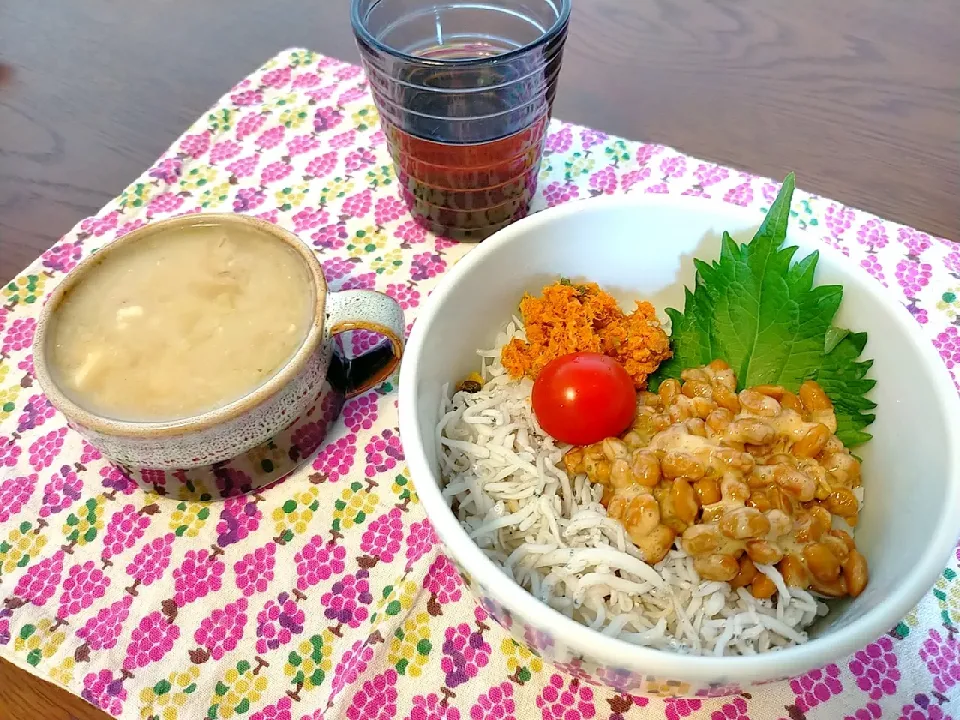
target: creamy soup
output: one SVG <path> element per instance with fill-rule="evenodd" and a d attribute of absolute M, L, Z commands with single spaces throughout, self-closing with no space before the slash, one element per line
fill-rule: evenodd
<path fill-rule="evenodd" d="M 57 384 L 75 403 L 100 415 L 126 421 L 161 421 L 189 417 L 229 403 L 249 393 L 274 375 L 302 344 L 311 322 L 315 297 L 306 263 L 293 249 L 276 239 L 251 228 L 198 225 L 145 238 L 110 253 L 67 294 L 55 315 L 50 347 Z"/>

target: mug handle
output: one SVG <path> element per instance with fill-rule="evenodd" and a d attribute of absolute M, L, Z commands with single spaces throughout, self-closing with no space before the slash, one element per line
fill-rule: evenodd
<path fill-rule="evenodd" d="M 382 345 L 356 358 L 348 359 L 340 356 L 334 348 L 328 373 L 331 385 L 341 390 L 347 398 L 363 393 L 384 381 L 394 372 L 399 364 L 403 353 L 404 315 L 400 305 L 392 298 L 380 292 L 368 290 L 348 290 L 328 293 L 326 300 L 326 322 L 331 340 L 341 333 L 357 330 L 366 330 L 385 336 L 389 341 L 389 345 Z"/>

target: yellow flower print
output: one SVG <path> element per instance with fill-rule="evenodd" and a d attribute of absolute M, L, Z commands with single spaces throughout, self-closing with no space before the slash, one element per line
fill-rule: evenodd
<path fill-rule="evenodd" d="M 382 250 L 385 246 L 387 241 L 386 231 L 376 226 L 369 226 L 357 231 L 347 246 L 347 250 L 351 257 L 359 257 Z"/>
<path fill-rule="evenodd" d="M 918 617 L 917 608 L 913 608 L 905 617 L 904 620 L 909 626 L 914 627 L 918 626 Z"/>
<path fill-rule="evenodd" d="M 303 690 L 310 690 L 319 687 L 331 670 L 332 666 L 331 656 L 335 639 L 334 634 L 328 629 L 322 632 L 302 641 L 295 650 L 289 653 L 284 668 L 284 673 L 296 687 L 291 696 L 296 700 L 300 700 L 299 693 Z"/>
<path fill-rule="evenodd" d="M 286 187 L 280 190 L 275 193 L 275 199 L 277 204 L 282 211 L 288 211 L 295 207 L 299 207 L 304 201 L 309 191 L 309 186 L 306 182 L 290 187 Z"/>
<path fill-rule="evenodd" d="M 960 582 L 957 578 L 957 573 L 948 567 L 938 579 L 933 590 L 933 595 L 937 599 L 941 612 L 941 617 L 944 623 L 956 627 L 960 626 Z"/>
<path fill-rule="evenodd" d="M 609 159 L 612 160 L 614 165 L 619 165 L 620 162 L 625 162 L 630 160 L 630 155 L 629 150 L 626 144 L 623 140 L 617 140 L 604 148 L 604 152 Z"/>
<path fill-rule="evenodd" d="M 143 500 L 145 505 L 163 503 L 167 498 L 163 495 L 152 490 L 145 490 L 143 493 Z"/>
<path fill-rule="evenodd" d="M 322 205 L 326 205 L 336 199 L 341 199 L 354 190 L 354 182 L 348 177 L 343 177 L 337 176 L 326 186 L 320 191 L 320 201 Z"/>
<path fill-rule="evenodd" d="M 579 176 L 589 174 L 595 168 L 595 161 L 593 157 L 579 152 L 574 152 L 570 157 L 571 159 L 565 163 L 566 170 L 565 176 L 568 181 L 572 180 Z"/>
<path fill-rule="evenodd" d="M 366 131 L 378 125 L 379 121 L 379 116 L 375 108 L 372 104 L 363 107 L 351 115 L 351 120 L 355 128 L 360 131 Z"/>
<path fill-rule="evenodd" d="M 195 666 L 191 666 L 188 670 L 181 672 L 175 672 L 170 676 L 170 680 L 178 690 L 185 690 L 193 684 L 198 678 L 200 673 L 199 668 Z"/>
<path fill-rule="evenodd" d="M 945 313 L 950 320 L 956 319 L 960 310 L 960 287 L 955 287 L 949 289 L 942 294 L 940 299 L 937 303 L 937 308 Z"/>
<path fill-rule="evenodd" d="M 210 130 L 215 133 L 221 133 L 229 131 L 233 126 L 234 117 L 235 113 L 233 109 L 229 108 L 221 108 L 209 114 L 207 120 L 207 125 Z"/>
<path fill-rule="evenodd" d="M 907 637 L 913 628 L 917 627 L 918 621 L 917 608 L 915 607 L 898 623 L 893 632 L 902 639 Z"/>
<path fill-rule="evenodd" d="M 177 504 L 170 518 L 169 527 L 178 537 L 186 537 L 191 538 L 198 536 L 200 530 L 205 524 L 210 515 L 210 509 L 207 503 L 188 501 L 184 501 Z"/>
<path fill-rule="evenodd" d="M 369 186 L 374 189 L 382 186 L 386 186 L 391 184 L 394 178 L 394 172 L 392 167 L 387 165 L 383 165 L 367 172 L 366 179 Z"/>
<path fill-rule="evenodd" d="M 119 201 L 119 205 L 121 209 L 134 208 L 139 208 L 145 205 L 152 197 L 155 193 L 156 188 L 153 184 L 147 183 L 133 183 L 126 188 L 121 194 Z"/>
<path fill-rule="evenodd" d="M 302 126 L 310 116 L 305 106 L 290 107 L 282 112 L 279 118 L 279 122 L 289 129 L 296 129 Z"/>
<path fill-rule="evenodd" d="M 379 256 L 372 261 L 371 266 L 377 274 L 391 275 L 397 272 L 403 264 L 401 249 L 397 248 L 381 256 Z"/>
<path fill-rule="evenodd" d="M 201 195 L 201 206 L 206 209 L 217 207 L 226 202 L 229 197 L 231 190 L 231 184 L 224 182 L 212 187 L 207 188 Z"/>
<path fill-rule="evenodd" d="M 218 171 L 212 166 L 201 164 L 193 167 L 189 170 L 180 182 L 181 187 L 185 190 L 193 190 L 200 189 L 212 184 L 216 180 Z"/>
<path fill-rule="evenodd" d="M 139 697 L 141 705 L 140 710 L 140 720 L 179 720 L 179 711 L 186 703 L 189 698 L 197 689 L 196 681 L 200 673 L 198 667 L 194 665 L 185 670 L 172 672 L 166 679 L 159 680 L 155 685 L 142 689 Z"/>
<path fill-rule="evenodd" d="M 391 486 L 391 490 L 405 506 L 411 503 L 418 503 L 418 497 L 409 475 L 409 470 L 405 465 L 401 474 L 396 476 Z"/>
<path fill-rule="evenodd" d="M 954 582 L 951 586 L 947 595 L 945 613 L 948 621 L 954 627 L 960 627 L 960 582 Z"/>
<path fill-rule="evenodd" d="M 243 660 L 227 671 L 222 681 L 217 683 L 212 705 L 208 710 L 207 717 L 211 720 L 226 719 L 245 714 L 260 701 L 269 684 L 268 675 L 259 673 L 263 665 L 259 662 L 254 669 L 248 661 Z"/>
<path fill-rule="evenodd" d="M 288 93 L 277 96 L 274 100 L 274 105 L 281 107 L 290 106 L 294 104 L 298 99 L 296 93 Z"/>
<path fill-rule="evenodd" d="M 422 669 L 426 665 L 432 645 L 429 639 L 430 631 L 429 627 L 430 615 L 425 611 L 407 619 L 394 633 L 388 654 L 388 661 L 393 664 L 400 675 L 407 675 L 411 677 L 419 677 L 422 673 Z"/>
<path fill-rule="evenodd" d="M 298 67 L 302 65 L 307 65 L 312 64 L 315 60 L 315 54 L 311 51 L 308 50 L 304 51 L 296 51 L 290 54 L 289 63 L 291 67 Z"/>
<path fill-rule="evenodd" d="M 14 412 L 15 408 L 15 401 L 21 390 L 21 385 L 15 385 L 4 388 L 0 388 L 0 421 L 4 420 Z M 0 370 L 6 371 L 5 367 L 0 366 Z"/>
<path fill-rule="evenodd" d="M 300 504 L 306 506 L 311 505 L 319 496 L 319 489 L 315 486 L 311 486 L 299 492 L 295 496 L 296 501 Z"/>
<path fill-rule="evenodd" d="M 24 521 L 9 534 L 6 540 L 0 542 L 0 576 L 8 574 L 18 567 L 25 567 L 33 556 L 40 552 L 47 543 L 47 535 L 41 535 L 34 531 L 34 526 L 28 521 Z"/>
<path fill-rule="evenodd" d="M 63 686 L 67 686 L 72 682 L 76 663 L 75 659 L 71 656 L 68 656 L 58 665 L 49 671 L 49 677 L 51 681 Z"/>
<path fill-rule="evenodd" d="M 282 545 L 288 542 L 296 535 L 306 532 L 313 517 L 319 506 L 319 489 L 314 485 L 296 494 L 271 512 L 271 518 L 274 523 L 276 537 L 275 541 Z"/>
<path fill-rule="evenodd" d="M 32 304 L 42 297 L 43 289 L 48 279 L 46 275 L 42 274 L 21 275 L 10 281 L 2 290 L 2 297 L 7 305 L 14 305 L 19 303 Z"/>
<path fill-rule="evenodd" d="M 508 670 L 518 684 L 522 685 L 532 679 L 532 673 L 541 671 L 543 667 L 543 661 L 531 652 L 529 648 L 516 642 L 513 638 L 506 637 L 501 644 L 501 652 L 507 659 Z"/>
<path fill-rule="evenodd" d="M 342 491 L 340 498 L 334 502 L 333 523 L 333 532 L 338 533 L 344 530 L 348 530 L 357 525 L 361 525 L 379 504 L 379 496 L 364 489 L 362 482 L 355 482 Z"/>
<path fill-rule="evenodd" d="M 52 657 L 65 639 L 66 635 L 65 630 L 58 630 L 51 633 L 53 622 L 49 619 L 42 619 L 36 625 L 28 624 L 23 626 L 18 633 L 14 642 L 14 651 L 27 653 L 26 662 L 35 668 L 44 659 Z"/>
<path fill-rule="evenodd" d="M 72 546 L 83 546 L 93 541 L 104 527 L 104 512 L 105 498 L 103 494 L 89 499 L 81 506 L 69 514 L 62 529 L 66 541 Z"/>
<path fill-rule="evenodd" d="M 371 623 L 375 622 L 380 615 L 394 616 L 401 612 L 410 610 L 420 589 L 417 584 L 409 580 L 400 580 L 396 583 L 385 587 L 376 607 L 376 611 L 371 616 Z"/>

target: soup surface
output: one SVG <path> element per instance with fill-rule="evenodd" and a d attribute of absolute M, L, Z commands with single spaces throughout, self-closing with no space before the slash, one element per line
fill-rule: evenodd
<path fill-rule="evenodd" d="M 57 384 L 75 403 L 100 415 L 126 421 L 161 421 L 186 418 L 229 403 L 251 392 L 275 374 L 302 344 L 310 325 L 315 298 L 307 266 L 294 250 L 277 239 L 251 229 L 200 224 L 145 238 L 111 253 L 67 294 L 56 314 L 49 345 Z"/>

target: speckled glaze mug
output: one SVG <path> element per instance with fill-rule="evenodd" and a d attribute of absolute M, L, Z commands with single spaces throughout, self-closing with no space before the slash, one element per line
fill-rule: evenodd
<path fill-rule="evenodd" d="M 97 253 L 77 266 L 51 294 L 41 314 L 34 342 L 34 356 L 37 379 L 50 402 L 67 417 L 68 424 L 110 459 L 125 466 L 164 469 L 187 469 L 225 461 L 263 443 L 293 423 L 310 406 L 323 400 L 323 392 L 341 392 L 348 398 L 378 385 L 396 370 L 403 352 L 404 322 L 402 308 L 391 298 L 376 291 L 358 290 L 329 292 L 320 265 L 310 248 L 291 233 L 271 223 L 242 215 L 220 214 L 191 214 L 161 221 L 140 228 L 100 249 Z M 72 288 L 83 281 L 89 271 L 119 248 L 159 234 L 169 234 L 202 223 L 228 229 L 233 226 L 256 231 L 288 245 L 302 259 L 308 271 L 314 298 L 314 311 L 306 337 L 291 359 L 271 378 L 241 398 L 201 414 L 173 421 L 155 422 L 120 421 L 92 413 L 69 399 L 54 382 L 48 347 L 59 306 Z M 388 342 L 376 345 L 369 352 L 350 359 L 335 351 L 336 337 L 344 332 L 365 330 L 383 336 Z"/>

